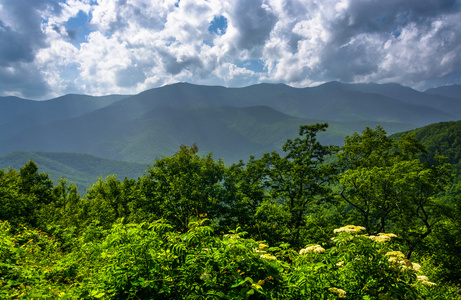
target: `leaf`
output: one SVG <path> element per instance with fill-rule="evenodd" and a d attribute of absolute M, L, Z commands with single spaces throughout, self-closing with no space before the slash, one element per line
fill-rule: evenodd
<path fill-rule="evenodd" d="M 105 293 L 104 292 L 92 291 L 91 294 L 91 296 L 96 298 L 100 298 L 104 297 Z"/>
<path fill-rule="evenodd" d="M 234 288 L 242 285 L 247 282 L 253 283 L 253 279 L 249 277 L 246 277 L 246 278 L 238 283 L 231 286 L 231 288 Z"/>

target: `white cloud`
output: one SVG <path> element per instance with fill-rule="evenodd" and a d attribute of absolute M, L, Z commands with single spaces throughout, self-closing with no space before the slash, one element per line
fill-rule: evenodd
<path fill-rule="evenodd" d="M 0 94 L 34 95 L 38 97 L 52 96 L 70 92 L 95 94 L 132 93 L 176 81 L 233 86 L 246 85 L 263 81 L 287 83 L 296 86 L 304 86 L 332 80 L 389 82 L 394 81 L 418 87 L 445 80 L 460 82 L 461 56 L 461 4 L 459 0 L 419 1 L 395 0 L 391 1 L 371 0 L 231 0 L 68 0 L 64 2 L 53 0 L 37 0 L 25 6 L 24 0 L 4 0 L 0 6 L 0 39 L 5 42 L 0 49 L 0 77 L 7 83 L 0 84 Z M 68 20 L 73 20 L 82 14 L 87 16 L 85 37 L 76 40 L 74 29 L 68 27 Z M 225 23 L 225 29 L 209 29 L 215 19 Z M 265 68 L 256 68 L 246 61 L 260 61 Z M 34 78 L 34 83 L 29 83 L 29 78 Z"/>

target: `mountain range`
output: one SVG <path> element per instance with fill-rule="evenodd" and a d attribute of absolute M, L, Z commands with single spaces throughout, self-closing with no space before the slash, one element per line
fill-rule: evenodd
<path fill-rule="evenodd" d="M 151 166 L 145 163 L 126 162 L 106 159 L 86 154 L 72 153 L 39 152 L 23 151 L 16 151 L 0 156 L 0 169 L 5 169 L 10 168 L 18 170 L 31 159 L 38 165 L 40 173 L 46 173 L 56 182 L 62 178 L 64 178 L 76 185 L 79 192 L 83 195 L 86 190 L 100 178 L 104 179 L 110 175 L 114 175 L 121 180 L 125 178 L 136 178 L 141 177 L 146 170 Z"/>
<path fill-rule="evenodd" d="M 217 86 L 204 86 L 179 83 L 149 90 L 136 95 L 113 95 L 101 97 L 82 95 L 69 95 L 45 101 L 34 101 L 11 97 L 0 97 L 0 155 L 16 151 L 33 151 L 88 154 L 103 158 L 134 162 L 151 163 L 158 157 L 171 155 L 178 150 L 181 144 L 189 145 L 196 143 L 201 153 L 212 152 L 216 159 L 222 158 L 227 164 L 246 159 L 251 155 L 258 156 L 266 152 L 278 150 L 287 138 L 295 138 L 300 125 L 326 122 L 330 125 L 328 131 L 318 136 L 322 143 L 341 145 L 346 135 L 362 130 L 367 126 L 374 127 L 381 124 L 388 133 L 405 131 L 433 123 L 461 119 L 461 86 L 440 87 L 422 92 L 397 84 L 348 84 L 337 82 L 330 82 L 319 86 L 307 88 L 295 88 L 281 84 L 261 84 L 240 88 L 228 88 Z"/>

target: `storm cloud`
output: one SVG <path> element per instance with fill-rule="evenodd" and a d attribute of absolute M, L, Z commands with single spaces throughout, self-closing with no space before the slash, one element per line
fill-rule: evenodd
<path fill-rule="evenodd" d="M 65 0 L 4 0 L 0 5 L 0 94 L 40 98 L 52 97 L 70 92 L 99 95 L 113 93 L 136 93 L 146 89 L 180 81 L 202 84 L 240 86 L 263 82 L 279 82 L 301 87 L 334 80 L 346 82 L 395 82 L 421 89 L 444 84 L 461 83 L 461 0 L 327 0 L 323 1 L 305 0 L 227 0 Z"/>

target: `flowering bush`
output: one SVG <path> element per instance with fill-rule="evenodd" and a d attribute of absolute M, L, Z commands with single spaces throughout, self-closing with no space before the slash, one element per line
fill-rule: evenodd
<path fill-rule="evenodd" d="M 78 239 L 74 240 L 74 248 L 67 254 L 59 252 L 59 245 L 53 239 L 38 231 L 25 229 L 12 234 L 7 223 L 0 223 L 0 256 L 4 262 L 0 266 L 2 281 L 0 293 L 5 298 L 32 298 L 42 296 L 53 299 L 266 299 L 455 299 L 457 295 L 439 292 L 437 285 L 421 272 L 423 266 L 405 259 L 394 240 L 394 234 L 380 234 L 378 239 L 362 234 L 363 227 L 346 226 L 335 230 L 336 236 L 327 245 L 309 245 L 296 252 L 285 243 L 276 248 L 244 237 L 245 233 L 236 231 L 224 236 L 215 234 L 210 226 L 205 225 L 206 220 L 196 221 L 186 233 L 177 232 L 165 222 L 134 224 L 116 224 L 109 232 L 91 233 L 96 228 L 91 228 Z"/>
<path fill-rule="evenodd" d="M 331 240 L 331 244 L 324 248 L 319 245 L 312 245 L 300 250 L 298 256 L 293 256 L 290 270 L 286 273 L 288 281 L 296 287 L 293 291 L 299 298 L 318 299 L 344 298 L 351 299 L 415 299 L 430 294 L 430 290 L 435 284 L 422 274 L 420 265 L 403 259 L 405 255 L 397 250 L 399 246 L 391 241 L 397 235 L 381 233 L 376 236 L 370 236 L 360 233 L 366 229 L 359 226 L 348 225 L 334 230 L 336 236 Z"/>

